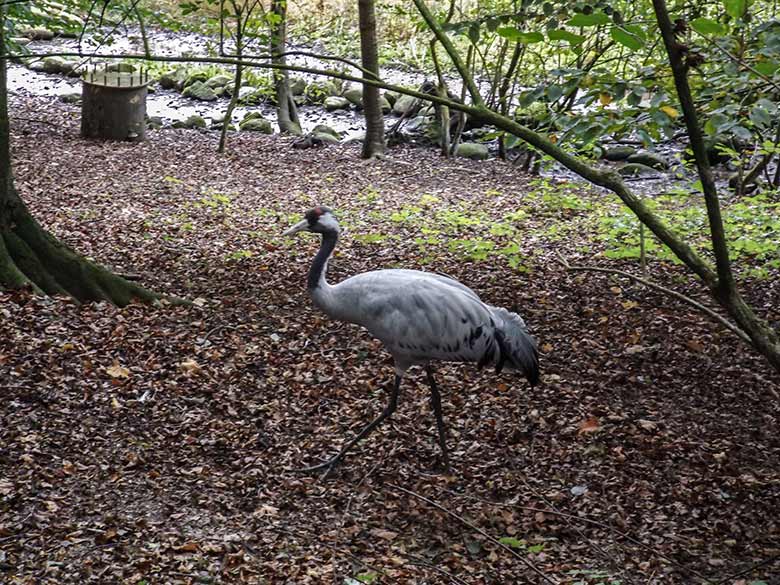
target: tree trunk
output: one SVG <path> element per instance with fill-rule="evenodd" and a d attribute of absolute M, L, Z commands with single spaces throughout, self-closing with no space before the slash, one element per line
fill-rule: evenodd
<path fill-rule="evenodd" d="M 233 91 L 224 117 L 220 135 L 220 139 L 217 151 L 221 154 L 225 152 L 227 140 L 227 135 L 232 122 L 232 115 L 237 103 L 242 82 L 243 66 L 240 61 L 243 49 L 243 25 L 240 11 L 237 12 L 236 21 L 237 25 L 236 38 L 236 55 L 239 61 L 235 66 L 235 71 L 233 87 Z"/>
<path fill-rule="evenodd" d="M 371 158 L 382 155 L 385 151 L 384 120 L 380 105 L 380 92 L 378 87 L 363 84 L 363 106 L 366 125 L 366 133 L 361 154 L 362 158 Z M 374 79 L 379 79 L 379 71 L 376 28 L 375 5 L 374 0 L 358 0 L 361 49 L 361 65 L 367 71 L 363 73 L 363 78 L 368 78 L 371 73 Z"/>
<path fill-rule="evenodd" d="M 273 74 L 277 103 L 277 120 L 281 132 L 300 136 L 302 132 L 296 106 L 290 88 L 288 71 L 281 69 L 276 69 Z M 271 25 L 270 49 L 272 57 L 272 63 L 283 66 L 287 65 L 285 55 L 286 47 L 286 23 L 287 9 L 286 0 L 272 0 L 271 12 L 278 17 L 276 23 Z"/>
<path fill-rule="evenodd" d="M 713 295 L 727 311 L 741 329 L 749 335 L 755 348 L 765 355 L 776 369 L 780 372 L 780 336 L 763 320 L 758 317 L 743 299 L 736 284 L 730 261 L 728 242 L 726 238 L 715 181 L 708 159 L 702 131 L 688 81 L 688 66 L 685 61 L 684 48 L 676 40 L 672 23 L 664 0 L 653 0 L 654 10 L 667 52 L 682 110 L 702 187 L 709 223 L 710 238 L 715 258 L 717 277 L 710 285 Z"/>
<path fill-rule="evenodd" d="M 81 302 L 105 300 L 122 307 L 135 299 L 151 303 L 158 296 L 138 286 L 83 258 L 44 230 L 32 216 L 15 189 L 10 156 L 10 133 L 7 98 L 7 80 L 5 52 L 5 8 L 0 6 L 0 290 L 29 288 L 38 293 L 68 295 Z"/>
<path fill-rule="evenodd" d="M 556 160 L 583 178 L 614 192 L 655 235 L 691 270 L 698 275 L 710 290 L 711 294 L 750 338 L 753 347 L 763 355 L 776 370 L 780 372 L 780 336 L 768 323 L 760 318 L 744 300 L 737 289 L 729 263 L 725 236 L 713 180 L 707 161 L 700 129 L 693 107 L 679 46 L 675 41 L 664 0 L 653 0 L 662 34 L 668 50 L 673 73 L 703 185 L 716 264 L 716 271 L 682 238 L 668 227 L 642 200 L 632 193 L 616 172 L 600 170 L 590 166 L 541 135 L 509 118 L 486 108 L 475 83 L 451 41 L 431 13 L 424 0 L 413 0 L 422 17 L 438 38 L 452 60 L 475 104 L 469 108 L 458 104 L 451 104 L 500 129 L 515 135 Z"/>

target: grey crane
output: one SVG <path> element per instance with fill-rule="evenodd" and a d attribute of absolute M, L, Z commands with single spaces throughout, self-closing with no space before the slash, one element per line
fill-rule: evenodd
<path fill-rule="evenodd" d="M 353 276 L 335 285 L 326 282 L 327 263 L 336 246 L 341 231 L 331 208 L 319 205 L 307 211 L 303 220 L 284 232 L 285 236 L 305 231 L 321 234 L 321 245 L 308 274 L 307 289 L 315 305 L 332 318 L 361 325 L 382 342 L 394 359 L 395 379 L 388 403 L 381 414 L 345 445 L 337 455 L 320 464 L 305 468 L 300 471 L 332 470 L 352 447 L 368 435 L 396 410 L 401 380 L 408 369 L 415 364 L 424 365 L 431 392 L 431 401 L 436 419 L 443 466 L 449 471 L 449 460 L 439 391 L 434 379 L 430 361 L 475 362 L 479 368 L 492 363 L 498 373 L 504 368 L 522 373 L 533 387 L 539 380 L 537 344 L 528 333 L 523 319 L 515 313 L 483 303 L 474 291 L 454 280 L 442 275 L 414 270 L 390 269 L 371 271 Z"/>

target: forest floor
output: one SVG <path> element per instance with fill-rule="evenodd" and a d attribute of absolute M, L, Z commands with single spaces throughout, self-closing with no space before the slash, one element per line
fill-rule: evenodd
<path fill-rule="evenodd" d="M 158 291 L 191 299 L 192 306 L 78 306 L 67 300 L 0 293 L 0 575 L 2 583 L 334 583 L 484 584 L 535 583 L 631 584 L 780 582 L 780 407 L 777 378 L 763 360 L 715 322 L 672 298 L 610 275 L 567 272 L 558 260 L 637 270 L 636 264 L 604 259 L 588 213 L 614 205 L 609 196 L 581 185 L 535 181 L 504 162 L 447 161 L 428 150 L 395 149 L 385 161 L 361 162 L 357 145 L 296 151 L 288 138 L 243 134 L 231 136 L 227 155 L 216 155 L 216 134 L 183 130 L 151 131 L 145 144 L 99 143 L 78 138 L 78 110 L 57 103 L 17 98 L 12 102 L 13 149 L 18 188 L 40 222 L 71 246 Z M 331 322 L 315 310 L 305 292 L 305 275 L 319 240 L 307 234 L 293 239 L 279 236 L 304 211 L 317 202 L 333 206 L 346 228 L 331 267 L 331 282 L 370 269 L 400 266 L 445 272 L 472 287 L 485 301 L 520 311 L 541 344 L 542 384 L 531 390 L 523 379 L 456 365 L 439 365 L 453 475 L 435 474 L 438 451 L 424 378 L 415 370 L 405 384 L 397 414 L 354 452 L 329 480 L 296 472 L 330 454 L 383 408 L 393 368 L 380 345 L 357 327 Z M 651 261 L 650 277 L 707 303 L 706 292 L 679 267 Z M 778 278 L 749 282 L 746 294 L 769 320 L 780 321 Z M 558 195 L 590 204 L 559 206 Z"/>

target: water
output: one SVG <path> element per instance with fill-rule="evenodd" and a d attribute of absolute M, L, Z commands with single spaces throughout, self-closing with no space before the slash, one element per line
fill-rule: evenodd
<path fill-rule="evenodd" d="M 158 89 L 147 96 L 147 116 L 161 118 L 165 124 L 182 121 L 193 115 L 199 115 L 209 122 L 223 119 L 230 98 L 220 98 L 209 103 L 182 97 L 178 91 Z M 27 45 L 30 51 L 37 54 L 64 52 L 79 52 L 85 56 L 84 63 L 90 63 L 89 54 L 98 52 L 102 54 L 143 53 L 143 40 L 138 30 L 129 29 L 126 34 L 113 36 L 110 43 L 102 44 L 94 38 L 85 38 L 79 47 L 78 39 L 57 38 L 52 41 L 36 41 Z M 81 80 L 30 70 L 20 65 L 10 63 L 8 74 L 9 91 L 23 94 L 55 97 L 81 93 Z M 148 30 L 148 36 L 151 52 L 156 55 L 167 56 L 189 55 L 202 57 L 216 54 L 219 49 L 218 39 L 195 33 Z M 306 133 L 319 124 L 326 124 L 338 131 L 347 139 L 360 136 L 364 131 L 364 120 L 361 113 L 352 109 L 328 112 L 319 106 L 301 106 L 298 111 L 302 128 Z M 382 73 L 384 79 L 391 83 L 417 87 L 426 79 L 423 74 L 386 68 Z M 266 118 L 275 120 L 276 114 L 273 106 L 238 106 L 233 113 L 232 122 L 237 124 L 248 112 L 259 111 Z M 290 55 L 287 60 L 292 65 L 321 68 L 334 67 L 334 62 L 326 62 L 304 55 Z M 246 54 L 262 54 L 264 47 L 249 45 Z M 300 74 L 308 82 L 319 76 Z M 224 53 L 229 54 L 234 50 L 226 44 Z M 339 68 L 349 66 L 337 62 Z M 392 118 L 388 116 L 388 123 L 392 123 Z M 295 49 L 305 51 L 302 46 Z"/>

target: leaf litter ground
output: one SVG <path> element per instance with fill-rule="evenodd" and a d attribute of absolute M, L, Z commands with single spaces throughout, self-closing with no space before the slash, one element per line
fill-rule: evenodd
<path fill-rule="evenodd" d="M 776 582 L 780 571 L 780 414 L 776 385 L 765 363 L 717 325 L 668 297 L 606 276 L 566 273 L 556 259 L 556 252 L 580 263 L 618 266 L 602 260 L 577 214 L 532 202 L 528 178 L 502 162 L 445 161 L 425 150 L 393 150 L 387 161 L 360 162 L 356 145 L 295 151 L 289 139 L 243 134 L 231 136 L 229 154 L 216 155 L 216 135 L 183 130 L 154 132 L 140 145 L 83 141 L 78 136 L 78 113 L 61 104 L 14 99 L 14 161 L 19 190 L 43 225 L 80 251 L 158 291 L 194 300 L 193 306 L 77 306 L 68 300 L 35 298 L 26 293 L 0 294 L 0 581 L 7 583 L 724 583 Z M 488 302 L 520 310 L 541 342 L 543 383 L 531 391 L 523 380 L 453 365 L 438 366 L 454 470 L 452 476 L 436 475 L 436 433 L 423 377 L 417 372 L 405 383 L 398 412 L 325 482 L 294 471 L 334 452 L 382 408 L 393 368 L 379 344 L 357 328 L 332 322 L 314 310 L 303 288 L 317 238 L 282 239 L 279 235 L 301 212 L 317 202 L 334 206 L 347 228 L 331 267 L 331 281 L 370 269 L 398 266 L 446 272 L 474 288 Z M 776 278 L 752 284 L 748 294 L 771 320 L 779 321 Z M 653 278 L 702 299 L 702 290 L 680 268 L 653 265 Z M 586 192 L 598 204 L 605 195 Z"/>

